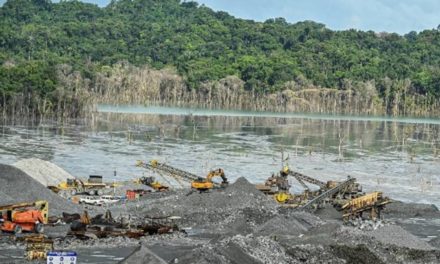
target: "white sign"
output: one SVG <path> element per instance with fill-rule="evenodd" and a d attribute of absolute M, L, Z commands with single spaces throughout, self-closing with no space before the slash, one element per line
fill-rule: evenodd
<path fill-rule="evenodd" d="M 77 256 L 76 252 L 65 252 L 51 251 L 53 252 L 48 252 L 47 257 L 47 264 L 76 264 L 77 262 Z"/>

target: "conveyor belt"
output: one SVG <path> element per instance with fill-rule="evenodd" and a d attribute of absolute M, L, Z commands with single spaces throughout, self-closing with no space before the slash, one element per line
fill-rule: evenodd
<path fill-rule="evenodd" d="M 310 208 L 313 204 L 318 204 L 327 198 L 328 198 L 334 195 L 342 190 L 351 184 L 352 184 L 357 180 L 354 178 L 350 178 L 345 181 L 341 183 L 335 187 L 329 190 L 325 191 L 325 192 L 306 203 L 305 205 L 300 208 L 302 209 L 306 209 Z"/>
<path fill-rule="evenodd" d="M 191 182 L 203 177 L 201 177 L 186 171 L 161 163 L 158 162 L 154 160 L 150 163 L 140 162 L 138 162 L 138 166 L 141 166 L 147 169 L 156 170 L 167 173 L 173 176 L 177 176 L 181 178 L 186 181 Z M 215 186 L 219 185 L 218 183 L 214 183 Z"/>
<path fill-rule="evenodd" d="M 326 183 L 310 177 L 300 173 L 289 170 L 288 174 L 293 177 L 302 185 L 306 188 L 307 188 L 304 183 L 304 181 L 318 186 L 322 189 L 326 188 Z"/>

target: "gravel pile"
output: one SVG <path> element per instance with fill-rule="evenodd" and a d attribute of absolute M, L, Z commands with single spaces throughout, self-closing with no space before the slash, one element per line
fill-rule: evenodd
<path fill-rule="evenodd" d="M 202 208 L 225 209 L 233 210 L 238 209 L 249 208 L 276 209 L 276 202 L 270 199 L 261 192 L 256 189 L 254 185 L 250 183 L 243 177 L 236 180 L 237 181 L 221 191 L 214 190 L 209 193 L 201 193 L 203 194 L 194 193 L 179 200 L 179 203 L 184 206 L 189 206 L 193 208 Z"/>
<path fill-rule="evenodd" d="M 367 234 L 371 235 L 375 239 L 385 244 L 389 244 L 401 247 L 409 248 L 413 249 L 430 250 L 434 248 L 426 242 L 413 235 L 401 227 L 396 225 L 389 225 L 373 231 L 367 232 Z"/>
<path fill-rule="evenodd" d="M 242 264 L 285 263 L 295 263 L 285 252 L 284 248 L 279 245 L 276 241 L 266 237 L 255 237 L 251 235 L 244 236 L 240 235 L 236 235 L 222 239 L 213 243 L 209 243 L 193 250 L 185 255 L 178 258 L 177 263 L 184 264 L 195 263 L 200 264 L 204 263 L 209 264 L 238 263 Z"/>
<path fill-rule="evenodd" d="M 59 215 L 63 212 L 78 212 L 80 207 L 61 197 L 51 191 L 33 178 L 14 166 L 0 164 L 0 199 L 2 204 L 25 202 L 32 202 L 38 200 L 45 200 L 49 202 L 49 211 L 50 215 Z"/>
<path fill-rule="evenodd" d="M 440 218 L 440 211 L 435 205 L 429 204 L 405 203 L 398 201 L 394 201 L 393 203 L 386 205 L 385 212 L 387 215 L 387 217 L 401 217 L 405 218 L 416 217 L 433 217 Z"/>
<path fill-rule="evenodd" d="M 262 263 L 271 264 L 286 263 L 290 263 L 293 261 L 286 253 L 283 247 L 282 247 L 275 241 L 267 237 L 256 237 L 252 235 L 242 236 L 238 235 L 233 237 L 220 241 L 220 244 L 227 246 L 232 244 L 236 245 L 243 251 L 250 256 Z"/>
<path fill-rule="evenodd" d="M 258 235 L 269 236 L 278 235 L 276 236 L 284 235 L 288 235 L 297 236 L 309 230 L 304 224 L 303 225 L 301 220 L 293 217 L 280 216 L 276 216 L 265 223 L 258 227 L 255 231 Z"/>
<path fill-rule="evenodd" d="M 63 169 L 56 165 L 50 162 L 35 158 L 21 160 L 13 164 L 13 165 L 26 173 L 40 183 L 45 186 L 55 186 L 64 181 L 68 179 L 73 179 L 74 177 Z"/>
<path fill-rule="evenodd" d="M 142 245 L 137 249 L 130 255 L 122 261 L 118 263 L 125 264 L 136 264 L 140 263 L 159 264 L 166 264 L 168 263 L 155 254 L 145 246 Z"/>
<path fill-rule="evenodd" d="M 10 204 L 14 203 L 14 199 L 5 193 L 2 193 L 0 190 L 0 198 L 1 204 Z"/>
<path fill-rule="evenodd" d="M 432 246 L 438 248 L 436 249 L 440 249 L 440 237 L 437 237 L 429 241 L 429 244 Z"/>

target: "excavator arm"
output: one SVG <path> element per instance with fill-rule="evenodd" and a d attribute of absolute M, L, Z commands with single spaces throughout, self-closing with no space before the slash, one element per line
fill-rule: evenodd
<path fill-rule="evenodd" d="M 222 179 L 222 185 L 227 185 L 228 183 L 228 181 L 226 177 L 223 169 L 219 168 L 219 169 L 209 172 L 206 178 L 206 179 L 208 182 L 212 182 L 212 179 L 215 177 L 221 177 Z"/>
<path fill-rule="evenodd" d="M 223 181 L 222 180 L 221 186 L 224 186 L 228 184 L 228 181 L 222 169 L 219 169 L 212 171 L 204 178 L 183 170 L 167 165 L 163 163 L 160 163 L 156 160 L 152 160 L 149 164 L 141 161 L 137 161 L 136 165 L 147 169 L 156 170 L 167 173 L 173 176 L 177 176 L 182 179 L 191 183 L 191 188 L 199 190 L 206 190 L 211 189 L 215 186 L 218 186 L 219 184 L 212 181 L 212 177 L 221 177 Z"/>

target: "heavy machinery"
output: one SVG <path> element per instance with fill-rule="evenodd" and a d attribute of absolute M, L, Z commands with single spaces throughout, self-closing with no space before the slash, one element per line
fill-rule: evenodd
<path fill-rule="evenodd" d="M 342 192 L 350 186 L 357 182 L 355 178 L 348 177 L 347 180 L 337 184 L 332 188 L 324 190 L 322 193 L 310 200 L 301 207 L 303 209 L 310 209 L 314 207 L 317 207 L 323 203 L 327 202 L 334 199 L 335 196 Z"/>
<path fill-rule="evenodd" d="M 214 184 L 212 180 L 212 178 L 217 177 L 221 177 L 222 181 L 220 185 L 221 187 L 225 187 L 229 184 L 223 169 L 219 168 L 220 169 L 210 171 L 206 177 L 207 178 L 203 178 L 199 177 L 198 179 L 191 182 L 191 186 L 193 189 L 200 190 L 208 190 L 214 188 Z"/>
<path fill-rule="evenodd" d="M 166 191 L 170 188 L 169 187 L 161 184 L 160 182 L 156 181 L 154 177 L 150 176 L 151 177 L 142 177 L 138 179 L 137 178 L 134 182 L 139 184 L 143 184 L 152 188 L 157 191 L 164 192 L 162 191 Z M 141 166 L 142 166 L 142 164 L 138 165 Z"/>
<path fill-rule="evenodd" d="M 382 210 L 386 204 L 391 203 L 391 201 L 388 197 L 384 197 L 382 192 L 373 192 L 353 199 L 344 204 L 341 208 L 343 211 L 343 218 L 345 222 L 350 219 L 361 218 L 363 217 L 363 213 L 369 213 L 369 218 L 372 220 L 376 220 L 376 218 L 380 218 L 380 215 Z"/>
<path fill-rule="evenodd" d="M 152 160 L 149 164 L 142 161 L 137 161 L 136 165 L 140 167 L 145 167 L 143 168 L 154 170 L 158 170 L 166 173 L 173 177 L 177 180 L 183 180 L 191 183 L 192 189 L 200 191 L 204 191 L 212 189 L 216 187 L 225 187 L 228 185 L 228 181 L 222 169 L 213 170 L 204 178 L 171 166 L 161 163 L 156 160 Z M 215 177 L 222 177 L 222 182 L 221 184 L 211 181 Z"/>
<path fill-rule="evenodd" d="M 31 203 L 23 203 L 1 206 L 0 205 L 1 219 L 1 224 L 0 229 L 4 232 L 11 232 L 17 234 L 23 231 L 41 233 L 45 230 L 43 225 L 48 223 L 48 201 L 36 201 Z"/>
<path fill-rule="evenodd" d="M 272 174 L 265 182 L 264 184 L 258 184 L 257 183 L 256 188 L 266 194 L 276 194 L 280 192 L 288 192 L 290 188 L 291 187 L 289 183 L 286 175 L 277 174 L 279 175 Z"/>
<path fill-rule="evenodd" d="M 329 186 L 326 183 L 311 177 L 305 175 L 298 172 L 292 171 L 286 164 L 280 172 L 280 174 L 284 177 L 291 176 L 297 180 L 304 188 L 304 189 L 309 190 L 309 186 L 308 186 L 304 183 L 306 182 L 319 186 L 320 189 L 325 189 Z"/>
<path fill-rule="evenodd" d="M 94 175 L 89 176 L 89 180 L 85 182 L 77 178 L 73 179 L 67 179 L 67 181 L 61 183 L 56 186 L 49 186 L 47 187 L 56 193 L 69 192 L 72 196 L 80 193 L 86 193 L 90 195 L 102 195 L 102 189 L 107 188 L 107 184 L 102 182 L 102 176 Z"/>
<path fill-rule="evenodd" d="M 283 179 L 287 182 L 287 178 L 290 176 L 299 182 L 304 189 L 304 192 L 300 195 L 293 195 L 288 192 L 288 189 L 283 189 L 281 185 L 275 195 L 275 199 L 280 203 L 298 204 L 305 205 L 307 200 L 312 200 L 329 190 L 337 189 L 337 192 L 331 192 L 333 196 L 326 196 L 325 199 L 334 201 L 339 205 L 344 204 L 348 200 L 358 197 L 363 194 L 360 185 L 355 181 L 350 181 L 341 185 L 341 183 L 334 181 L 330 181 L 324 182 L 314 178 L 305 175 L 301 173 L 290 170 L 288 166 L 284 166 L 280 172 L 278 178 Z M 306 183 L 318 186 L 319 190 L 312 191 Z"/>
<path fill-rule="evenodd" d="M 48 252 L 53 250 L 54 249 L 53 244 L 54 244 L 53 240 L 46 237 L 44 235 L 38 234 L 39 235 L 35 235 L 29 236 L 24 239 L 26 243 L 26 259 L 29 260 L 46 260 Z"/>

